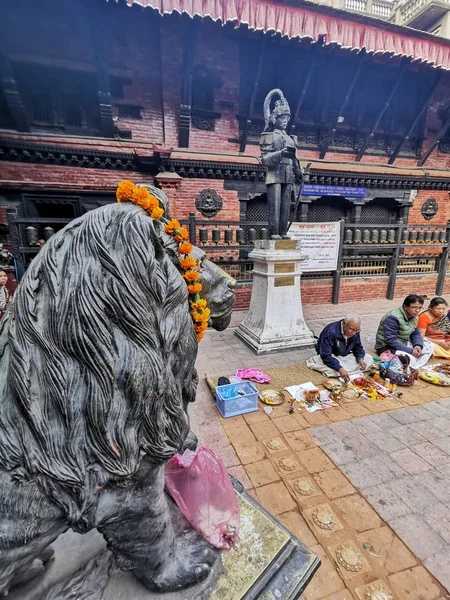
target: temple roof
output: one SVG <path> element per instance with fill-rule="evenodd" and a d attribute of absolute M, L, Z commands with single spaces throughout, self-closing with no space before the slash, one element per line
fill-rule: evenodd
<path fill-rule="evenodd" d="M 154 9 L 162 15 L 174 13 L 187 14 L 191 17 L 208 17 L 223 24 L 232 23 L 238 28 L 244 26 L 253 31 L 276 34 L 292 39 L 309 39 L 314 42 L 323 39 L 326 45 L 336 45 L 346 49 L 357 50 L 365 48 L 367 52 L 382 55 L 408 57 L 415 61 L 427 63 L 432 66 L 450 70 L 450 41 L 427 33 L 389 23 L 377 18 L 365 16 L 303 0 L 292 0 L 284 2 L 277 0 L 125 0 L 129 6 L 138 5 Z"/>

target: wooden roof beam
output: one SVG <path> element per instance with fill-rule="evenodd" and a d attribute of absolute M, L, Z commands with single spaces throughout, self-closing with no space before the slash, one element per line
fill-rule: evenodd
<path fill-rule="evenodd" d="M 321 47 L 323 47 L 324 42 L 324 38 L 322 36 L 316 43 L 312 44 L 309 63 L 308 70 L 299 99 L 297 103 L 296 109 L 293 117 L 290 121 L 287 128 L 287 134 L 295 134 L 296 127 L 295 124 L 297 120 L 304 101 L 304 99 L 308 90 L 314 69 L 315 64 L 318 53 Z"/>
<path fill-rule="evenodd" d="M 442 75 L 442 70 L 438 70 L 438 72 L 436 75 L 435 80 L 425 101 L 418 113 L 414 118 L 401 139 L 394 150 L 388 162 L 389 165 L 393 164 L 397 157 L 400 152 L 402 146 L 404 142 L 408 140 L 410 135 L 414 128 L 417 124 L 425 111 L 436 89 L 440 82 Z"/>
<path fill-rule="evenodd" d="M 419 167 L 423 166 L 436 146 L 440 141 L 442 137 L 444 137 L 447 131 L 450 127 L 450 113 L 443 125 L 438 132 L 433 140 L 433 141 L 425 154 L 418 162 Z"/>
<path fill-rule="evenodd" d="M 394 97 L 401 82 L 404 74 L 406 70 L 406 66 L 410 63 L 410 59 L 403 59 L 399 74 L 391 91 L 382 109 L 379 114 L 371 131 L 366 137 L 362 146 L 357 156 L 356 162 L 360 162 L 364 154 L 380 123 L 382 118 L 389 107 L 393 98 Z"/>
<path fill-rule="evenodd" d="M 105 59 L 103 19 L 99 18 L 98 9 L 86 0 L 81 4 L 84 8 L 84 20 L 89 30 L 90 42 L 93 61 L 95 67 L 97 79 L 97 98 L 99 107 L 101 127 L 102 132 L 105 137 L 113 138 L 116 132 L 113 119 L 112 104 L 112 100 L 110 90 L 110 79 L 108 70 Z"/>
<path fill-rule="evenodd" d="M 17 130 L 23 132 L 29 132 L 30 130 L 26 112 L 17 85 L 13 68 L 9 59 L 6 55 L 0 52 L 0 88 L 3 93 L 4 98 L 14 124 Z"/>
<path fill-rule="evenodd" d="M 267 36 L 263 34 L 257 69 L 255 75 L 252 92 L 247 109 L 247 114 L 241 138 L 239 152 L 244 153 L 245 151 L 248 135 L 249 128 L 251 124 L 251 116 L 259 87 L 266 49 L 267 43 Z"/>
<path fill-rule="evenodd" d="M 339 118 L 343 113 L 350 99 L 362 69 L 364 59 L 367 53 L 364 47 L 358 54 L 359 58 L 346 94 L 342 103 L 339 109 L 337 117 L 329 128 L 323 140 L 320 155 L 320 159 L 324 158 L 333 139 L 336 132 L 338 121 L 339 123 Z"/>
<path fill-rule="evenodd" d="M 189 148 L 191 119 L 193 75 L 196 38 L 196 22 L 192 19 L 182 14 L 183 22 L 183 39 L 182 43 L 183 47 L 182 79 L 181 84 L 181 97 L 178 130 L 178 141 L 179 147 L 185 148 Z"/>

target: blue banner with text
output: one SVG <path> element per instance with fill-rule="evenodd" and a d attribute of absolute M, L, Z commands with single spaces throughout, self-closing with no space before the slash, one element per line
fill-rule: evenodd
<path fill-rule="evenodd" d="M 304 184 L 302 187 L 301 195 L 326 196 L 334 196 L 357 197 L 365 197 L 366 193 L 366 188 L 351 187 L 343 186 L 330 186 L 326 185 Z"/>

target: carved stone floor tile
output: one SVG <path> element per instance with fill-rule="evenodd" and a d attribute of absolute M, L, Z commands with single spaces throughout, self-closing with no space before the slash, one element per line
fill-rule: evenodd
<path fill-rule="evenodd" d="M 313 479 L 308 475 L 307 475 L 285 480 L 293 496 L 297 502 L 301 505 L 310 499 L 317 497 L 322 495 L 321 491 Z"/>
<path fill-rule="evenodd" d="M 359 587 L 354 590 L 360 600 L 395 600 L 394 595 L 392 591 L 387 583 L 379 579 L 370 583 Z"/>
<path fill-rule="evenodd" d="M 333 558 L 337 566 L 340 573 L 344 579 L 351 579 L 361 574 L 366 573 L 371 571 L 371 566 L 354 540 L 348 539 L 341 543 L 328 547 L 328 551 Z"/>
<path fill-rule="evenodd" d="M 305 510 L 304 513 L 308 519 L 314 531 L 319 535 L 329 535 L 339 530 L 343 529 L 343 525 L 329 504 L 327 503 Z"/>
<path fill-rule="evenodd" d="M 267 440 L 264 440 L 263 443 L 269 453 L 271 454 L 284 451 L 288 449 L 284 441 L 279 437 L 275 437 Z"/>

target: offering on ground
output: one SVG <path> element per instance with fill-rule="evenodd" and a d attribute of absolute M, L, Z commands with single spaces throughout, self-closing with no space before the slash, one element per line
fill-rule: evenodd
<path fill-rule="evenodd" d="M 426 382 L 431 383 L 437 385 L 446 386 L 450 386 L 450 364 L 437 364 L 435 365 L 431 365 L 426 367 L 419 372 L 419 377 Z"/>
<path fill-rule="evenodd" d="M 262 402 L 269 405 L 278 405 L 284 403 L 284 397 L 282 393 L 276 390 L 270 389 L 272 390 L 265 390 L 259 393 L 259 397 Z"/>

